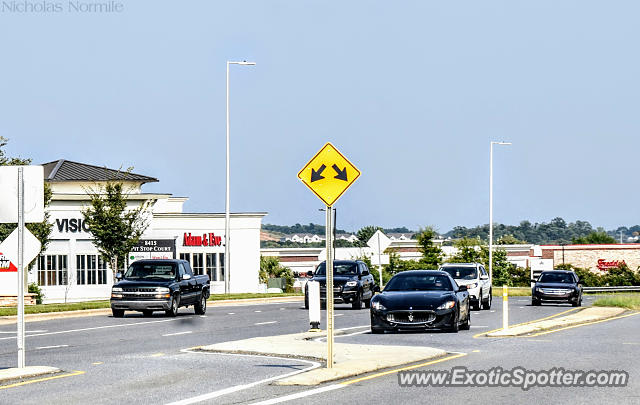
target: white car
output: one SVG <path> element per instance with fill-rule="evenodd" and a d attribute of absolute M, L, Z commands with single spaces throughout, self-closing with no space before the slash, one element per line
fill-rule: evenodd
<path fill-rule="evenodd" d="M 491 281 L 488 274 L 483 265 L 476 263 L 445 263 L 438 269 L 448 273 L 456 282 L 460 286 L 466 286 L 470 296 L 470 301 L 474 310 L 484 309 L 486 310 L 490 309 L 492 301 L 492 290 Z"/>

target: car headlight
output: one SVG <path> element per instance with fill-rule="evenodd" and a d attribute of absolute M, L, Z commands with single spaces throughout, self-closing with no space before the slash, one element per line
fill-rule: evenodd
<path fill-rule="evenodd" d="M 353 287 L 357 286 L 357 281 L 349 281 L 345 283 L 345 286 L 348 287 Z"/>
<path fill-rule="evenodd" d="M 163 287 L 158 287 L 154 290 L 158 293 L 168 293 L 170 292 L 169 288 Z"/>
<path fill-rule="evenodd" d="M 112 292 L 121 292 L 123 291 L 122 288 L 118 287 L 113 287 L 112 290 Z"/>
<path fill-rule="evenodd" d="M 448 301 L 440 305 L 437 309 L 440 310 L 446 309 L 450 309 L 454 307 L 455 307 L 455 301 Z"/>
<path fill-rule="evenodd" d="M 535 287 L 535 291 L 538 292 L 540 292 L 540 288 L 539 287 Z"/>
<path fill-rule="evenodd" d="M 113 287 L 112 290 L 111 294 L 111 298 L 123 298 L 122 289 L 123 288 L 117 287 Z"/>
<path fill-rule="evenodd" d="M 478 283 L 473 283 L 468 285 L 467 284 L 467 289 L 473 289 L 477 287 L 478 287 Z"/>
<path fill-rule="evenodd" d="M 372 308 L 377 311 L 382 311 L 386 310 L 386 307 L 378 301 L 375 301 L 371 303 Z"/>

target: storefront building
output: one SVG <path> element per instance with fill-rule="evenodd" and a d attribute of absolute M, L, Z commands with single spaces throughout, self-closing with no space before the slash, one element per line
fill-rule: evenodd
<path fill-rule="evenodd" d="M 196 274 L 210 274 L 212 293 L 224 293 L 225 217 L 224 213 L 182 213 L 186 197 L 175 197 L 170 194 L 142 193 L 142 184 L 159 181 L 155 178 L 64 160 L 44 164 L 45 180 L 50 184 L 53 193 L 51 203 L 47 209 L 53 226 L 51 241 L 29 273 L 29 282 L 35 282 L 40 285 L 45 295 L 45 302 L 63 302 L 108 299 L 114 279 L 109 264 L 104 261 L 94 245 L 81 211 L 91 202 L 86 190 L 97 190 L 108 181 L 122 181 L 127 191 L 128 206 L 134 208 L 147 203 L 146 219 L 149 225 L 138 244 L 129 255 L 128 262 L 145 258 L 176 258 L 188 260 Z M 257 292 L 259 288 L 260 234 L 261 222 L 266 213 L 232 213 L 230 221 L 230 228 L 232 243 L 230 253 L 230 292 Z"/>

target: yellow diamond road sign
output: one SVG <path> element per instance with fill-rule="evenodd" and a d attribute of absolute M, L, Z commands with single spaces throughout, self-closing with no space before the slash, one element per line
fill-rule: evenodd
<path fill-rule="evenodd" d="M 328 206 L 332 206 L 338 199 L 355 181 L 360 175 L 360 171 L 330 143 L 326 143 L 320 150 L 305 166 L 298 174 L 298 178 L 309 188 Z"/>

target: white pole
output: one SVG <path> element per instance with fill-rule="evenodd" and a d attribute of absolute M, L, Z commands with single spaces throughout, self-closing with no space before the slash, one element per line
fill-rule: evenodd
<path fill-rule="evenodd" d="M 255 62 L 239 62 L 227 61 L 226 64 L 226 186 L 225 209 L 225 266 L 224 270 L 225 286 L 225 292 L 226 294 L 230 293 L 230 220 L 230 146 L 230 126 L 229 103 L 229 68 L 230 64 L 241 65 L 255 65 Z"/>
<path fill-rule="evenodd" d="M 24 307 L 24 230 L 25 226 L 24 209 L 24 176 L 23 167 L 18 167 L 18 196 L 19 200 L 18 205 L 18 309 L 17 332 L 18 360 L 18 368 L 23 368 L 26 366 L 25 361 L 25 330 Z"/>
<path fill-rule="evenodd" d="M 230 248 L 230 182 L 230 149 L 229 145 L 230 141 L 229 101 L 229 61 L 227 61 L 226 68 L 226 185 L 225 208 L 225 265 L 224 270 L 225 290 L 225 294 L 230 294 L 230 284 L 229 277 L 230 273 L 229 269 L 230 263 L 230 256 L 229 252 Z"/>
<path fill-rule="evenodd" d="M 379 287 L 380 287 L 381 290 L 383 286 L 383 279 L 382 275 L 383 271 L 381 261 L 381 257 L 380 238 L 380 234 L 378 234 L 377 243 L 378 241 L 378 253 L 379 263 L 380 283 Z"/>
<path fill-rule="evenodd" d="M 331 206 L 327 206 L 326 213 L 326 254 L 327 258 L 326 263 L 326 297 L 327 319 L 327 368 L 333 368 L 333 354 L 334 332 L 334 318 L 333 275 L 333 261 L 332 236 L 331 223 L 332 225 L 332 215 L 333 211 Z"/>
<path fill-rule="evenodd" d="M 493 282 L 492 270 L 493 264 L 492 258 L 493 246 L 493 146 L 494 142 L 490 142 L 490 185 L 489 218 L 489 278 L 492 284 Z"/>

